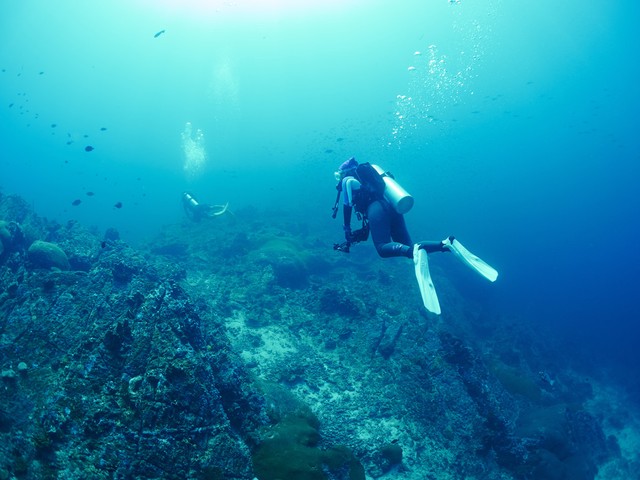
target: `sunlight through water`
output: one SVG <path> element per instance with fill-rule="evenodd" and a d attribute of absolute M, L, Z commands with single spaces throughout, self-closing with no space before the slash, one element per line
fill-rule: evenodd
<path fill-rule="evenodd" d="M 337 6 L 342 7 L 352 3 L 356 3 L 360 0 L 345 1 L 335 0 L 308 0 L 303 2 L 294 0 L 141 0 L 142 4 L 150 8 L 161 9 L 177 13 L 181 13 L 200 17 L 207 16 L 225 14 L 235 15 L 239 14 L 245 16 L 249 14 L 268 15 L 272 14 L 279 15 L 304 12 L 321 9 L 325 10 Z"/>

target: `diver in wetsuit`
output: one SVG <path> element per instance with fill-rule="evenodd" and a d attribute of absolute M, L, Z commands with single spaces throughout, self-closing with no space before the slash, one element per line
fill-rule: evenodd
<path fill-rule="evenodd" d="M 364 219 L 363 228 L 370 233 L 377 252 L 382 258 L 395 257 L 402 257 L 413 258 L 413 243 L 408 232 L 403 214 L 407 212 L 413 204 L 413 199 L 386 172 L 387 180 L 393 181 L 396 191 L 403 190 L 396 196 L 399 200 L 395 202 L 377 190 L 385 189 L 386 186 L 370 188 L 367 179 L 363 178 L 364 168 L 375 167 L 363 163 L 361 167 L 353 156 L 341 165 L 336 173 L 336 178 L 340 181 L 336 187 L 339 193 L 343 192 L 343 228 L 347 247 L 353 244 L 366 239 L 363 229 L 352 232 L 351 227 L 352 212 L 355 208 L 358 217 Z M 419 243 L 419 248 L 424 249 L 429 253 L 450 251 L 445 247 L 445 241 L 426 241 Z"/>
<path fill-rule="evenodd" d="M 497 279 L 498 272 L 479 258 L 470 252 L 452 236 L 440 241 L 423 241 L 414 244 L 411 240 L 403 215 L 413 206 L 413 199 L 395 180 L 389 172 L 384 172 L 379 166 L 366 163 L 360 164 L 352 157 L 341 165 L 335 174 L 338 181 L 336 188 L 338 192 L 333 210 L 333 219 L 337 216 L 340 197 L 343 193 L 343 228 L 346 242 L 334 245 L 334 249 L 348 253 L 351 245 L 367 240 L 370 233 L 377 252 L 382 258 L 395 257 L 413 258 L 416 276 L 425 308 L 436 314 L 441 314 L 439 302 L 429 273 L 427 254 L 437 252 L 452 252 L 467 265 L 492 282 Z M 351 221 L 354 208 L 358 217 L 362 222 L 362 227 L 354 232 L 351 228 Z"/>
<path fill-rule="evenodd" d="M 224 214 L 228 211 L 228 203 L 224 205 L 212 205 L 204 203 L 200 203 L 190 192 L 184 192 L 182 195 L 182 202 L 185 213 L 189 219 L 197 222 L 204 218 L 210 218 Z"/>

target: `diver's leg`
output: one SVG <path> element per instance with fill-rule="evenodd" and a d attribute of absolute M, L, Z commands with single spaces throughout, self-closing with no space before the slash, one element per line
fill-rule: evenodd
<path fill-rule="evenodd" d="M 401 215 L 394 211 L 389 212 L 390 218 L 390 225 L 391 237 L 395 242 L 399 242 L 405 245 L 412 245 L 413 243 L 411 240 L 410 235 L 407 228 L 405 219 L 403 215 Z"/>
<path fill-rule="evenodd" d="M 448 252 L 449 250 L 445 245 L 443 241 L 422 241 L 418 242 L 419 248 L 426 250 L 427 253 L 442 252 Z"/>
<path fill-rule="evenodd" d="M 407 245 L 413 245 L 405 221 L 404 216 L 393 211 L 391 214 L 391 221 L 390 219 L 391 227 L 391 238 L 395 241 Z M 420 249 L 424 249 L 427 253 L 442 252 L 446 252 L 450 250 L 445 246 L 445 241 L 423 241 L 418 243 Z M 448 237 L 452 239 L 454 237 Z"/>
<path fill-rule="evenodd" d="M 391 241 L 391 219 L 388 212 L 383 206 L 380 201 L 374 201 L 368 208 L 367 214 L 369 222 L 370 231 L 374 245 L 379 255 L 384 258 L 403 256 L 409 258 L 413 257 L 412 249 L 409 245 L 398 242 Z"/>

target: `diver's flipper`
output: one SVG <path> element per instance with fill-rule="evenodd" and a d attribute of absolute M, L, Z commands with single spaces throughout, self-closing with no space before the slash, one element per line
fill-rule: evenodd
<path fill-rule="evenodd" d="M 228 202 L 224 205 L 212 205 L 211 208 L 210 216 L 218 216 L 223 214 L 227 212 L 229 203 Z"/>
<path fill-rule="evenodd" d="M 441 311 L 437 295 L 430 274 L 428 263 L 427 253 L 424 249 L 420 249 L 418 244 L 415 244 L 413 251 L 413 256 L 415 267 L 415 273 L 425 308 L 435 314 L 439 315 Z"/>
<path fill-rule="evenodd" d="M 445 248 L 447 248 L 455 254 L 464 263 L 492 282 L 496 280 L 498 276 L 498 272 L 492 267 L 478 257 L 467 250 L 458 240 L 453 237 L 449 237 L 442 242 Z"/>

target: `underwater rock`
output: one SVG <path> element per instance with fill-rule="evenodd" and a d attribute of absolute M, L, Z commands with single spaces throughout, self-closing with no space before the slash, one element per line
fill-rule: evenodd
<path fill-rule="evenodd" d="M 26 373 L 28 369 L 28 365 L 24 362 L 19 362 L 17 366 L 17 369 L 19 373 L 23 375 L 26 374 Z"/>
<path fill-rule="evenodd" d="M 105 231 L 104 238 L 105 241 L 110 241 L 114 242 L 120 240 L 120 235 L 117 229 L 110 227 Z"/>
<path fill-rule="evenodd" d="M 396 443 L 389 443 L 381 447 L 379 452 L 380 456 L 381 463 L 380 467 L 382 472 L 388 472 L 393 467 L 402 463 L 403 455 L 402 447 Z"/>
<path fill-rule="evenodd" d="M 323 313 L 340 315 L 346 317 L 358 317 L 366 315 L 366 307 L 364 303 L 361 299 L 349 294 L 344 289 L 330 285 L 322 288 L 318 294 L 319 300 L 320 308 Z"/>
<path fill-rule="evenodd" d="M 3 381 L 12 382 L 16 379 L 17 375 L 17 374 L 14 370 L 9 368 L 9 369 L 2 370 L 0 374 L 0 377 Z"/>
<path fill-rule="evenodd" d="M 30 294 L 11 297 L 0 349 L 0 365 L 5 366 L 26 357 L 33 366 L 23 376 L 8 368 L 2 378 L 7 388 L 0 389 L 0 470 L 7 469 L 17 475 L 16 465 L 20 464 L 20 476 L 27 478 L 75 478 L 78 471 L 91 478 L 204 478 L 252 480 L 253 476 L 249 447 L 253 444 L 253 432 L 265 422 L 262 399 L 254 390 L 240 362 L 230 350 L 227 337 L 213 317 L 204 318 L 183 289 L 171 281 L 163 281 L 157 269 L 162 266 L 150 262 L 125 284 L 114 284 L 111 275 L 112 262 L 137 265 L 142 260 L 133 249 L 119 247 L 101 254 L 89 272 L 45 272 L 26 276 L 19 287 Z M 0 274 L 0 292 L 20 277 Z M 40 288 L 51 279 L 56 281 L 55 289 Z"/>
<path fill-rule="evenodd" d="M 268 239 L 260 245 L 256 252 L 258 260 L 271 266 L 277 282 L 280 286 L 288 288 L 302 288 L 307 285 L 310 273 L 308 266 L 308 252 L 294 240 L 287 238 L 281 238 L 277 237 Z"/>
<path fill-rule="evenodd" d="M 364 468 L 350 450 L 343 446 L 321 446 L 320 423 L 317 417 L 303 404 L 298 401 L 279 386 L 265 385 L 271 409 L 271 416 L 274 420 L 274 424 L 262 431 L 261 440 L 252 456 L 256 477 L 262 480 L 294 479 L 299 480 L 365 480 Z"/>
<path fill-rule="evenodd" d="M 47 269 L 56 268 L 62 270 L 68 270 L 70 267 L 67 255 L 65 253 L 60 247 L 53 243 L 37 240 L 31 244 L 28 250 L 28 258 L 30 263 L 33 268 L 38 268 Z"/>

